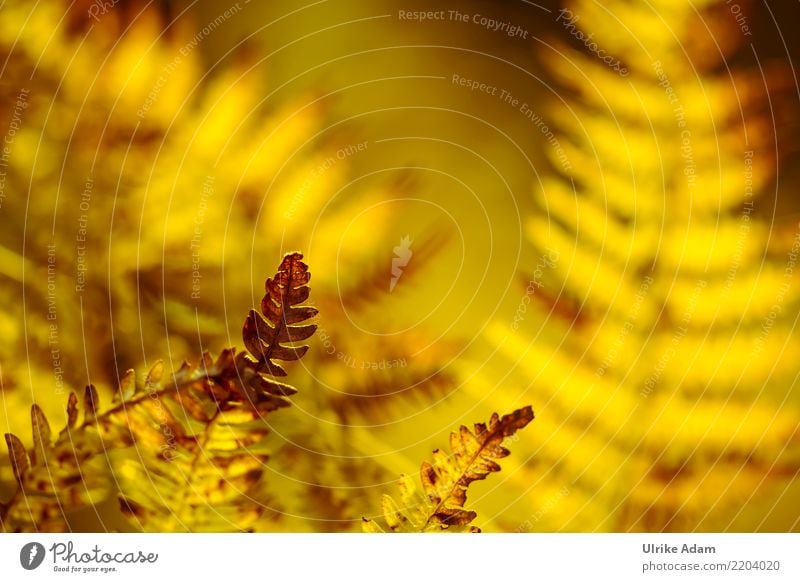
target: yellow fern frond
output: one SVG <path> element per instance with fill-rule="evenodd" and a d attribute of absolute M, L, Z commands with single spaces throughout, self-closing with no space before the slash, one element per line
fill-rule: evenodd
<path fill-rule="evenodd" d="M 398 506 L 392 497 L 385 495 L 382 502 L 383 519 L 390 532 L 462 531 L 480 532 L 478 528 L 469 525 L 477 516 L 475 512 L 465 509 L 468 488 L 475 480 L 483 480 L 491 473 L 501 469 L 496 460 L 508 455 L 509 451 L 502 446 L 502 441 L 526 426 L 534 417 L 532 408 L 528 406 L 501 417 L 494 412 L 488 424 L 476 423 L 473 431 L 462 425 L 458 431 L 450 434 L 451 456 L 436 448 L 433 453 L 434 463 L 422 462 L 420 476 L 424 495 L 419 495 L 413 479 L 406 475 L 401 476 L 400 483 L 402 506 Z M 364 517 L 363 526 L 364 532 L 376 532 L 387 531 L 374 521 Z"/>

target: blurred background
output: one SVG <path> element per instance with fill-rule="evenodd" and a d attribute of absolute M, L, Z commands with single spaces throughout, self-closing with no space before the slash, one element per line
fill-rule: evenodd
<path fill-rule="evenodd" d="M 203 352 L 241 345 L 241 324 L 285 252 L 300 250 L 310 267 L 319 328 L 307 357 L 291 367 L 294 407 L 269 416 L 271 457 L 257 500 L 265 510 L 255 529 L 267 531 L 359 531 L 362 517 L 380 514 L 381 495 L 395 492 L 399 473 L 415 474 L 433 448 L 446 446 L 449 431 L 531 403 L 538 418 L 512 441 L 501 473 L 471 487 L 469 501 L 484 531 L 798 531 L 800 457 L 797 320 L 800 207 L 796 196 L 799 92 L 794 65 L 800 42 L 786 25 L 800 17 L 798 3 L 589 0 L 424 3 L 403 1 L 276 3 L 12 0 L 0 6 L 2 173 L 0 196 L 0 367 L 3 431 L 28 436 L 30 405 L 38 402 L 55 428 L 63 425 L 66 394 L 91 382 L 108 397 L 127 368 L 144 371 L 159 358 L 172 370 Z M 109 491 L 108 502 L 68 517 L 74 530 L 131 530 Z M 10 464 L 0 463 L 0 501 L 14 489 Z"/>

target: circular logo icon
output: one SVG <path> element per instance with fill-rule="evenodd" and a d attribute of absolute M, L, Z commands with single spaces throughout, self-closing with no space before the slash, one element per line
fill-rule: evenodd
<path fill-rule="evenodd" d="M 30 542 L 23 546 L 20 552 L 20 562 L 23 568 L 27 570 L 33 570 L 40 566 L 45 557 L 45 549 L 43 545 L 37 542 Z"/>

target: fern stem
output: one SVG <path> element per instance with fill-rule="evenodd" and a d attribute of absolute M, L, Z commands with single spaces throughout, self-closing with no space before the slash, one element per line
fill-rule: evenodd
<path fill-rule="evenodd" d="M 201 455 L 205 453 L 205 448 L 210 438 L 210 433 L 216 428 L 216 424 L 221 412 L 218 408 L 217 410 L 204 427 L 202 438 L 195 450 L 189 469 L 190 474 L 194 473 Z M 194 489 L 188 479 L 179 501 L 179 506 L 174 510 L 178 524 L 183 524 L 183 515 L 190 489 Z"/>
<path fill-rule="evenodd" d="M 97 421 L 104 420 L 111 417 L 121 411 L 125 411 L 129 407 L 134 407 L 145 399 L 157 397 L 158 398 L 172 391 L 179 393 L 186 388 L 198 382 L 199 378 L 188 378 L 182 382 L 175 381 L 172 386 L 161 388 L 163 389 L 152 391 L 145 391 L 137 396 L 132 397 L 129 399 L 121 402 L 103 413 L 97 417 Z M 205 379 L 213 381 L 219 380 L 217 376 L 206 375 Z"/>

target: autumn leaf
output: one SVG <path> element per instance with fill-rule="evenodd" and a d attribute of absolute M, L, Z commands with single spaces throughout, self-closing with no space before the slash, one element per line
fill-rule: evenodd
<path fill-rule="evenodd" d="M 4 531 L 68 531 L 68 515 L 117 494 L 123 512 L 134 528 L 149 531 L 240 531 L 249 528 L 265 509 L 258 501 L 258 487 L 268 455 L 262 443 L 269 431 L 263 416 L 289 404 L 288 398 L 296 389 L 273 378 L 287 374 L 277 362 L 300 359 L 308 347 L 288 345 L 313 335 L 316 325 L 297 325 L 316 314 L 316 309 L 298 305 L 309 298 L 309 271 L 298 252 L 285 256 L 275 277 L 267 280 L 267 293 L 261 306 L 266 319 L 253 310 L 245 321 L 243 335 L 253 357 L 230 347 L 214 358 L 206 352 L 195 364 L 185 364 L 168 377 L 161 362 L 156 362 L 138 384 L 133 369 L 122 375 L 114 404 L 103 411 L 96 387 L 88 385 L 83 393 L 83 421 L 79 423 L 78 396 L 70 393 L 67 405 L 67 425 L 53 441 L 49 422 L 35 403 L 31 411 L 33 449 L 29 452 L 16 435 L 5 435 L 17 486 L 13 499 L 0 507 L 0 525 Z"/>
<path fill-rule="evenodd" d="M 503 440 L 526 426 L 534 417 L 532 408 L 528 406 L 501 417 L 494 412 L 488 424 L 476 423 L 473 431 L 462 425 L 457 432 L 451 433 L 450 440 L 451 455 L 439 449 L 433 451 L 433 463 L 422 462 L 420 473 L 423 495 L 419 494 L 413 479 L 407 475 L 402 475 L 400 480 L 401 506 L 389 495 L 383 496 L 382 511 L 386 530 L 371 519 L 363 518 L 363 528 L 365 532 L 380 532 L 384 531 L 401 532 L 462 531 L 479 532 L 479 528 L 467 526 L 477 517 L 475 512 L 465 508 L 468 488 L 475 481 L 485 479 L 490 473 L 500 471 L 500 465 L 495 461 L 507 456 L 510 452 L 502 446 Z"/>

